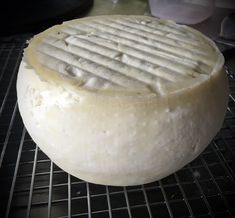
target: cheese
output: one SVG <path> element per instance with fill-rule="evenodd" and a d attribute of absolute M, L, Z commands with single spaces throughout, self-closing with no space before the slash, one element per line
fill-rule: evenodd
<path fill-rule="evenodd" d="M 164 177 L 174 172 L 195 158 L 202 152 L 218 131 L 222 124 L 228 100 L 228 83 L 223 68 L 224 61 L 222 55 L 213 42 L 200 33 L 186 26 L 178 25 L 173 22 L 145 16 L 114 16 L 91 17 L 69 21 L 51 28 L 35 36 L 30 42 L 25 52 L 19 71 L 17 83 L 17 90 L 19 107 L 25 126 L 34 140 L 47 155 L 61 168 L 73 175 L 94 183 L 112 185 L 133 185 L 147 183 Z"/>

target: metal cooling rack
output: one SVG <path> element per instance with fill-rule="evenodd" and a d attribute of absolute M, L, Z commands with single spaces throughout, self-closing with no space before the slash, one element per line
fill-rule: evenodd
<path fill-rule="evenodd" d="M 15 85 L 18 67 L 22 57 L 22 52 L 25 44 L 23 40 L 4 42 L 0 43 L 0 217 L 33 218 L 55 217 L 60 218 L 72 217 L 91 218 L 122 218 L 129 217 L 133 218 L 178 217 L 224 217 L 235 217 L 235 84 L 234 75 L 229 72 L 231 93 L 225 121 L 221 130 L 208 147 L 198 158 L 177 172 L 164 179 L 146 185 L 130 187 L 118 187 L 94 185 L 70 176 L 55 165 L 50 160 L 31 139 L 23 125 L 17 105 Z"/>

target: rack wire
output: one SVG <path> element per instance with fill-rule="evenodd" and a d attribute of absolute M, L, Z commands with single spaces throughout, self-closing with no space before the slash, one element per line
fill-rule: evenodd
<path fill-rule="evenodd" d="M 18 68 L 25 45 L 25 39 L 16 41 L 4 42 L 0 43 L 0 217 L 32 218 L 51 217 L 64 218 L 79 217 L 86 218 L 111 218 L 128 217 L 133 218 L 182 217 L 235 217 L 235 109 L 235 83 L 234 74 L 228 71 L 230 90 L 229 103 L 224 124 L 221 130 L 203 153 L 198 158 L 175 173 L 159 181 L 139 186 L 125 187 L 102 186 L 85 182 L 67 174 L 55 165 L 40 149 L 32 140 L 26 130 L 21 120 L 17 105 L 17 100 L 15 87 Z"/>

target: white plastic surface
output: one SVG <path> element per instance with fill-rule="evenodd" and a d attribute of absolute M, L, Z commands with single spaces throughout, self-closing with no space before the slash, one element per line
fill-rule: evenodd
<path fill-rule="evenodd" d="M 201 22 L 211 16 L 213 12 L 215 5 L 215 1 L 213 0 L 149 0 L 150 10 L 152 15 L 158 17 L 165 19 L 168 19 L 176 21 L 177 23 L 190 24 L 195 24 Z"/>

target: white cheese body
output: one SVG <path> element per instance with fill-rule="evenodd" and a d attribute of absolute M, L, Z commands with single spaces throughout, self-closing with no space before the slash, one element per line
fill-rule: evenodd
<path fill-rule="evenodd" d="M 151 182 L 162 178 L 176 171 L 191 161 L 203 151 L 221 127 L 224 117 L 228 100 L 228 83 L 223 67 L 223 59 L 218 50 L 210 40 L 190 28 L 144 16 L 107 16 L 107 17 L 83 19 L 69 22 L 38 35 L 30 43 L 20 67 L 17 82 L 17 90 L 19 109 L 25 125 L 32 138 L 49 157 L 60 167 L 72 175 L 90 182 L 109 185 L 136 185 Z M 175 55 L 178 50 L 173 48 L 174 52 L 164 48 L 164 57 L 160 63 L 157 55 L 143 61 L 137 49 L 130 55 L 131 48 L 126 50 L 122 47 L 125 43 L 120 40 L 126 38 L 131 41 L 130 36 L 124 35 L 132 30 L 127 30 L 119 35 L 119 46 L 121 54 L 113 57 L 107 57 L 107 53 L 116 49 L 107 44 L 99 45 L 100 39 L 96 35 L 92 38 L 96 43 L 95 51 L 91 49 L 86 35 L 92 35 L 91 30 L 86 34 L 82 36 L 75 32 L 68 33 L 68 26 L 77 25 L 86 25 L 92 28 L 93 22 L 103 22 L 110 19 L 116 24 L 122 23 L 126 28 L 125 20 L 136 22 L 146 33 L 146 42 L 156 44 L 147 33 L 151 21 L 151 28 L 158 28 L 161 21 L 161 27 L 168 31 L 169 24 L 175 28 L 175 32 L 183 29 L 191 38 L 197 47 L 205 45 L 206 49 L 202 47 L 204 59 L 199 54 L 201 50 L 198 48 L 198 56 L 193 52 L 190 58 Z M 67 43 L 68 50 L 61 45 L 62 50 L 76 56 L 76 48 L 85 47 L 84 53 L 78 55 L 88 56 L 74 59 L 70 58 L 63 63 L 65 57 L 58 49 L 56 54 L 53 48 L 45 44 L 56 43 L 59 48 L 61 40 Z M 49 35 L 65 30 L 65 38 L 52 41 Z M 176 37 L 178 33 L 173 33 L 163 35 L 171 38 Z M 162 71 L 163 67 L 154 65 L 167 64 L 168 68 Z M 106 53 L 101 49 L 110 46 Z M 75 61 L 84 58 L 80 65 Z M 123 76 L 117 76 L 120 69 Z M 152 73 L 154 69 L 159 70 L 156 74 Z M 55 62 L 53 58 L 60 53 Z M 96 67 L 92 66 L 92 61 L 96 63 Z M 73 41 L 75 37 L 82 40 Z M 178 75 L 181 69 L 183 76 Z M 166 54 L 173 55 L 169 59 Z M 83 46 L 84 37 L 87 41 Z M 71 70 L 77 74 L 71 75 Z M 186 45 L 194 46 L 191 42 Z M 137 46 L 143 46 L 140 42 Z M 188 47 L 186 51 L 190 53 Z M 155 58 L 157 63 L 151 58 Z"/>

